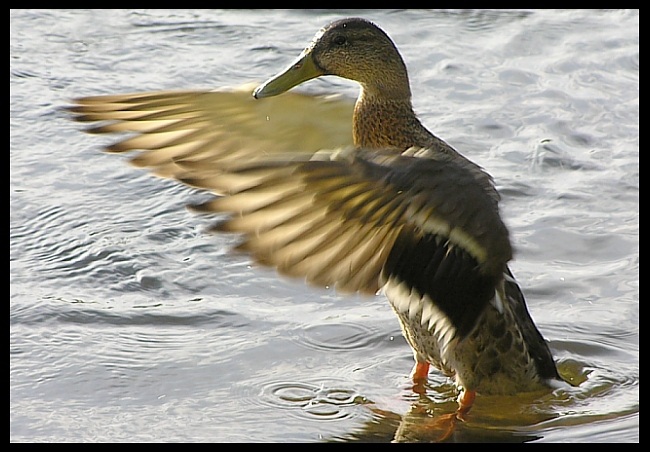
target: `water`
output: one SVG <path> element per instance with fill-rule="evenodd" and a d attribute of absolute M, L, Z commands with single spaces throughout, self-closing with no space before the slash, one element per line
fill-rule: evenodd
<path fill-rule="evenodd" d="M 175 88 L 211 88 L 265 80 L 291 61 L 322 25 L 350 14 L 374 20 L 394 38 L 410 69 L 416 112 L 433 131 L 492 173 L 503 196 L 502 210 L 518 254 L 512 268 L 523 287 L 532 314 L 551 347 L 563 374 L 579 385 L 571 391 L 512 398 L 480 398 L 453 441 L 639 442 L 639 11 L 240 11 L 108 11 L 16 10 L 10 12 L 10 441 L 375 441 L 436 439 L 423 427 L 435 414 L 453 411 L 455 394 L 449 382 L 432 371 L 427 397 L 417 397 L 407 386 L 412 357 L 385 299 L 338 296 L 251 265 L 245 256 L 228 253 L 236 238 L 205 233 L 210 220 L 187 213 L 183 206 L 206 195 L 125 165 L 121 157 L 98 152 L 106 140 L 86 135 L 59 109 L 75 96 Z M 356 94 L 355 85 L 332 77 L 310 82 L 304 89 Z"/>

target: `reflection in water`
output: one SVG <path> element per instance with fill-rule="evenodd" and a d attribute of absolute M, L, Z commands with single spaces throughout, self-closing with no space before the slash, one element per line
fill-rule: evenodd
<path fill-rule="evenodd" d="M 259 394 L 248 396 L 257 403 L 285 410 L 292 417 L 322 421 L 332 421 L 357 419 L 358 423 L 349 433 L 325 436 L 324 440 L 330 442 L 476 442 L 527 442 L 544 438 L 546 433 L 571 425 L 587 424 L 601 419 L 625 417 L 637 410 L 614 414 L 598 407 L 605 400 L 611 399 L 613 393 L 619 392 L 622 382 L 613 380 L 621 377 L 611 373 L 607 376 L 589 378 L 596 373 L 593 369 L 575 360 L 563 360 L 558 364 L 559 372 L 575 387 L 549 392 L 544 391 L 510 396 L 479 396 L 466 420 L 450 424 L 449 418 L 456 410 L 457 389 L 450 383 L 426 386 L 424 394 L 416 394 L 409 388 L 404 388 L 400 401 L 390 400 L 374 401 L 350 388 L 346 382 L 337 380 L 313 382 L 277 381 L 264 383 Z"/>
<path fill-rule="evenodd" d="M 511 397 L 497 397 L 477 399 L 476 403 L 465 422 L 457 422 L 450 427 L 448 416 L 455 411 L 457 406 L 452 396 L 445 402 L 437 402 L 428 396 L 423 394 L 413 403 L 405 414 L 401 414 L 375 406 L 369 405 L 372 415 L 359 429 L 346 435 L 332 439 L 336 441 L 356 441 L 367 442 L 374 441 L 409 442 L 438 442 L 442 440 L 449 442 L 524 442 L 538 439 L 543 435 L 536 431 L 535 426 L 558 415 L 550 412 L 538 411 L 534 408 L 539 400 L 530 395 Z M 453 388 L 449 387 L 449 391 L 453 392 Z"/>
<path fill-rule="evenodd" d="M 478 398 L 464 422 L 456 422 L 452 431 L 445 418 L 456 409 L 456 390 L 452 384 L 435 387 L 427 387 L 428 394 L 419 394 L 404 415 L 366 400 L 366 407 L 371 411 L 371 417 L 365 420 L 359 428 L 347 434 L 331 438 L 331 441 L 390 442 L 438 442 L 442 439 L 446 442 L 512 442 L 519 443 L 542 439 L 550 432 L 571 426 L 591 424 L 602 420 L 625 419 L 638 411 L 638 405 L 614 414 L 608 405 L 615 396 L 626 394 L 625 386 L 633 386 L 637 383 L 625 384 L 626 377 L 613 372 L 590 378 L 594 374 L 600 373 L 575 360 L 566 360 L 557 364 L 562 377 L 573 383 L 574 388 L 557 390 L 550 393 L 540 392 L 510 396 L 483 396 Z M 404 397 L 410 398 L 414 395 L 410 393 Z"/>

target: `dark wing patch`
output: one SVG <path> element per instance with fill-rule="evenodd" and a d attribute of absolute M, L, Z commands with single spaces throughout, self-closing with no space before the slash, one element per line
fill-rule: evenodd
<path fill-rule="evenodd" d="M 404 228 L 398 237 L 389 256 L 384 269 L 384 279 L 394 277 L 416 290 L 422 295 L 427 295 L 433 302 L 448 318 L 456 330 L 459 337 L 465 337 L 473 328 L 485 307 L 494 296 L 498 276 L 482 273 L 477 260 L 460 247 L 452 244 L 445 238 L 435 234 L 423 233 L 412 228 Z"/>

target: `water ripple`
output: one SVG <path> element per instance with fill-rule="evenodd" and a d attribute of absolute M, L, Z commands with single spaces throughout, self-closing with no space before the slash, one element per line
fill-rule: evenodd
<path fill-rule="evenodd" d="M 377 348 L 385 339 L 384 334 L 377 328 L 365 324 L 346 322 L 344 323 L 325 323 L 308 325 L 301 329 L 293 338 L 296 342 L 305 347 L 317 350 L 334 351 L 346 351 Z"/>
<path fill-rule="evenodd" d="M 367 400 L 363 396 L 352 390 L 344 387 L 342 382 L 335 381 L 314 383 L 308 382 L 284 381 L 272 381 L 264 384 L 254 402 L 274 408 L 286 409 L 290 415 L 298 417 L 322 420 L 338 420 L 358 416 L 358 411 L 355 407 L 366 404 Z"/>

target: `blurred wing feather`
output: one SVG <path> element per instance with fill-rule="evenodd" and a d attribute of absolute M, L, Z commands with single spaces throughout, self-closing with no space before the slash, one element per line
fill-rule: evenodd
<path fill-rule="evenodd" d="M 134 134 L 108 146 L 106 151 L 119 153 L 140 150 L 131 160 L 135 165 L 149 168 L 158 175 L 177 179 L 186 171 L 175 162 L 183 160 L 197 168 L 203 166 L 211 168 L 235 166 L 242 162 L 249 163 L 278 153 L 299 152 L 315 152 L 322 149 L 331 149 L 352 144 L 352 115 L 354 100 L 339 96 L 314 96 L 292 92 L 260 101 L 252 98 L 252 91 L 257 84 L 247 84 L 231 90 L 207 91 L 167 91 L 86 97 L 75 100 L 76 105 L 68 108 L 79 122 L 104 122 L 87 130 L 91 133 L 130 133 Z"/>

